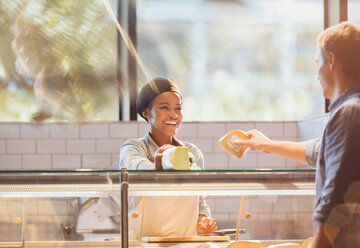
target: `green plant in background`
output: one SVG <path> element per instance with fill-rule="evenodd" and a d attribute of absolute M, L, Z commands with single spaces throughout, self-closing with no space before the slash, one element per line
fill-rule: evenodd
<path fill-rule="evenodd" d="M 109 18 L 101 0 L 82 0 L 78 1 L 64 0 L 15 0 L 13 1 L 0 1 L 0 113 L 0 120 L 5 121 L 79 121 L 102 120 L 117 120 L 118 107 L 117 68 L 117 35 L 115 27 Z M 114 9 L 116 0 L 112 2 Z"/>

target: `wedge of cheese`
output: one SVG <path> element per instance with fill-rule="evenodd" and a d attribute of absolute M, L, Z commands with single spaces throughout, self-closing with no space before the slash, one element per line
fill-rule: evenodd
<path fill-rule="evenodd" d="M 251 241 L 237 241 L 230 244 L 225 248 L 261 248 L 262 246 L 261 242 L 259 241 L 253 240 Z"/>
<path fill-rule="evenodd" d="M 310 237 L 304 241 L 300 246 L 300 248 L 311 248 L 313 242 L 313 238 L 315 237 Z"/>
<path fill-rule="evenodd" d="M 231 155 L 235 157 L 240 158 L 246 153 L 248 147 L 247 146 L 239 145 L 235 144 L 234 141 L 241 140 L 248 140 L 248 137 L 246 133 L 240 130 L 233 130 L 218 140 L 219 144 L 222 148 L 224 150 Z"/>
<path fill-rule="evenodd" d="M 292 243 L 285 243 L 281 244 L 277 244 L 271 245 L 267 248 L 299 248 L 300 246 L 300 244 Z"/>
<path fill-rule="evenodd" d="M 162 166 L 164 170 L 190 170 L 189 149 L 190 148 L 184 147 L 173 147 L 166 149 L 163 153 L 162 162 Z"/>

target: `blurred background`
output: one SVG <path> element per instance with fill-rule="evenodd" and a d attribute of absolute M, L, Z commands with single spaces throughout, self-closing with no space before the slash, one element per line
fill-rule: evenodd
<path fill-rule="evenodd" d="M 141 59 L 147 67 L 152 77 L 170 77 L 182 88 L 184 104 L 184 121 L 284 121 L 305 119 L 325 114 L 325 108 L 320 85 L 317 80 L 314 59 L 316 48 L 316 36 L 324 28 L 324 5 L 322 0 L 125 0 L 0 0 L 0 121 L 42 122 L 113 121 L 134 119 L 134 93 L 130 93 L 132 88 L 139 90 L 148 80 L 136 61 L 132 63 L 120 35 L 103 2 L 108 2 L 125 32 L 129 33 Z M 348 16 L 350 21 L 359 22 L 360 0 L 348 0 Z"/>

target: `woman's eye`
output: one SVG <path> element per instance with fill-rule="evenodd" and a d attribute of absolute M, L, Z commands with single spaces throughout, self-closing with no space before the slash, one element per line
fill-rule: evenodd
<path fill-rule="evenodd" d="M 167 106 L 163 106 L 159 108 L 162 109 L 166 109 L 167 111 L 168 107 Z"/>

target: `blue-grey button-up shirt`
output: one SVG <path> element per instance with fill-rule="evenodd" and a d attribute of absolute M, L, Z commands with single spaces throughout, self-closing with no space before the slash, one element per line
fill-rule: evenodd
<path fill-rule="evenodd" d="M 347 90 L 339 97 L 333 103 L 330 107 L 330 118 L 322 137 L 316 170 L 316 196 L 314 213 L 314 217 L 315 224 L 319 222 L 339 226 L 341 230 L 337 240 L 349 239 L 349 235 L 359 235 L 353 232 L 359 232 L 360 229 L 354 230 L 358 224 L 359 221 L 357 212 L 359 207 L 357 206 L 360 202 L 360 84 L 357 85 Z M 342 243 L 337 247 L 349 247 Z M 360 247 L 360 246 L 349 246 L 352 247 Z"/>

